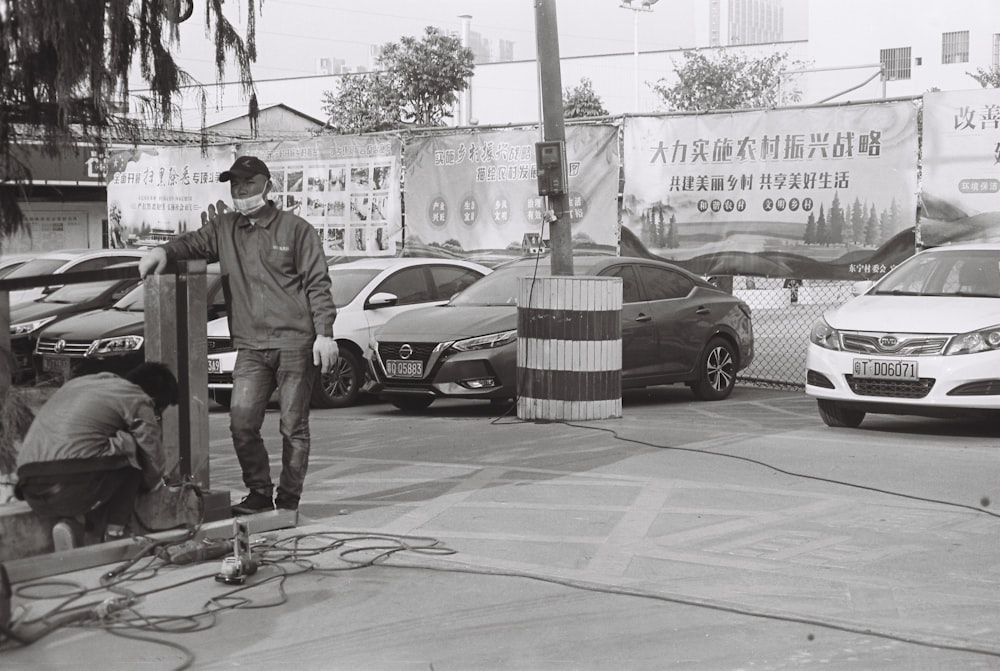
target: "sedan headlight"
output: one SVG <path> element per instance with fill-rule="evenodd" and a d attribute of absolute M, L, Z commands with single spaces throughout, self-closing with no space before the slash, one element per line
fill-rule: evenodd
<path fill-rule="evenodd" d="M 144 341 L 142 336 L 131 335 L 103 339 L 95 341 L 86 352 L 85 356 L 91 356 L 111 354 L 125 354 L 136 351 L 142 348 Z"/>
<path fill-rule="evenodd" d="M 944 351 L 944 355 L 953 355 L 975 353 L 1000 349 L 1000 325 L 985 329 L 957 335 L 953 337 Z"/>
<path fill-rule="evenodd" d="M 30 334 L 40 329 L 55 319 L 56 315 L 43 318 L 27 322 L 22 322 L 15 324 L 11 324 L 9 331 L 11 336 L 17 336 Z"/>
<path fill-rule="evenodd" d="M 511 330 L 475 337 L 457 341 L 452 344 L 452 348 L 459 351 L 470 351 L 495 348 L 506 345 L 517 340 L 517 329 Z"/>
<path fill-rule="evenodd" d="M 810 342 L 823 348 L 838 351 L 841 349 L 839 332 L 828 324 L 824 318 L 819 318 L 813 325 L 810 332 Z"/>

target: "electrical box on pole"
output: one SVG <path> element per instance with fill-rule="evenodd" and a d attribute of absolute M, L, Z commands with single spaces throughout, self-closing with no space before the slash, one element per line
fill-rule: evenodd
<path fill-rule="evenodd" d="M 565 143 L 561 141 L 546 141 L 535 143 L 538 192 L 539 196 L 561 196 L 566 194 L 567 174 L 565 151 Z"/>

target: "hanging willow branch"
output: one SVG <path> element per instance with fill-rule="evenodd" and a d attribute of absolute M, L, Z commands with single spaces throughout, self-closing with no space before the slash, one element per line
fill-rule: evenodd
<path fill-rule="evenodd" d="M 18 200 L 30 181 L 25 158 L 26 146 L 53 158 L 82 145 L 103 148 L 110 139 L 137 141 L 141 127 L 168 127 L 177 113 L 180 88 L 198 84 L 175 61 L 171 50 L 179 44 L 178 21 L 190 16 L 193 0 L 0 0 L 0 240 L 25 228 Z M 246 0 L 247 30 L 242 37 L 222 12 L 226 0 L 204 0 L 206 37 L 214 40 L 217 81 L 222 81 L 227 65 L 237 66 L 253 127 L 259 110 L 250 69 L 256 58 L 255 33 L 256 17 L 263 0 Z M 148 94 L 137 103 L 143 124 L 124 117 L 124 104 L 128 99 L 136 65 Z"/>

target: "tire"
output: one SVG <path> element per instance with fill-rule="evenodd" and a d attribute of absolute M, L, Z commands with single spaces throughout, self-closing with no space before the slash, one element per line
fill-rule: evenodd
<path fill-rule="evenodd" d="M 229 389 L 213 389 L 211 392 L 212 399 L 219 405 L 227 409 L 230 409 L 231 403 L 232 391 Z"/>
<path fill-rule="evenodd" d="M 719 337 L 714 337 L 708 343 L 699 360 L 698 377 L 695 382 L 691 384 L 691 389 L 697 399 L 707 401 L 715 401 L 727 398 L 730 394 L 734 386 L 738 364 L 738 357 L 732 344 L 726 339 Z"/>
<path fill-rule="evenodd" d="M 314 387 L 311 400 L 312 407 L 326 409 L 348 407 L 356 404 L 359 397 L 364 375 L 364 369 L 356 354 L 346 349 L 341 349 L 334 369 L 330 374 L 320 375 Z"/>
<path fill-rule="evenodd" d="M 399 410 L 410 412 L 415 412 L 423 410 L 430 406 L 434 402 L 434 397 L 424 396 L 389 396 L 388 401 Z"/>
<path fill-rule="evenodd" d="M 834 401 L 823 399 L 817 399 L 817 404 L 819 415 L 827 426 L 839 428 L 856 428 L 861 424 L 866 414 L 866 411 L 846 408 Z"/>

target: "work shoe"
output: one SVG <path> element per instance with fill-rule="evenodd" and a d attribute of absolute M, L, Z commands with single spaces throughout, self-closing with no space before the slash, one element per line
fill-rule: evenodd
<path fill-rule="evenodd" d="M 231 511 L 233 515 L 249 515 L 257 513 L 269 511 L 274 509 L 274 504 L 270 496 L 251 491 L 248 495 L 243 498 L 238 504 L 231 506 Z"/>
<path fill-rule="evenodd" d="M 78 526 L 74 521 L 67 519 L 60 519 L 52 528 L 52 535 L 54 548 L 55 552 L 62 552 L 70 550 L 80 546 L 78 530 Z"/>
<path fill-rule="evenodd" d="M 299 507 L 299 500 L 279 494 L 275 500 L 275 508 L 294 511 Z"/>

